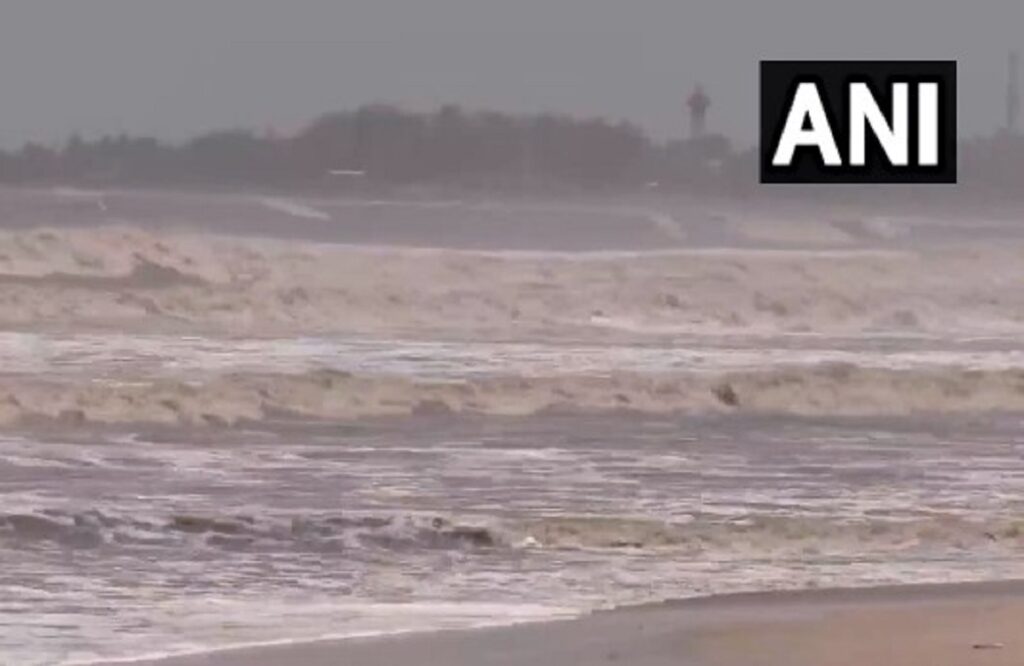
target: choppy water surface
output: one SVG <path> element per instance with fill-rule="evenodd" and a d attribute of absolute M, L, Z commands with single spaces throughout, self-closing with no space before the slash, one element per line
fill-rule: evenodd
<path fill-rule="evenodd" d="M 988 413 L 1019 408 L 1024 388 L 1017 244 L 1023 233 L 1016 210 L 985 219 L 842 216 L 826 207 L 791 219 L 791 211 L 672 204 L 662 208 L 503 203 L 298 200 L 159 193 L 63 191 L 3 190 L 4 242 L 7 320 L 27 332 L 0 332 L 0 416 L 19 427 L 0 432 L 0 663 L 22 666 L 82 663 L 264 643 L 569 617 L 595 608 L 741 590 L 1024 577 L 1024 430 L 1018 417 Z M 507 378 L 487 406 L 504 403 L 519 378 L 636 374 L 641 399 L 665 372 L 696 374 L 781 368 L 798 370 L 768 374 L 742 391 L 783 386 L 775 403 L 795 413 L 842 413 L 850 396 L 869 408 L 896 401 L 895 415 L 963 406 L 958 415 L 853 420 L 710 416 L 737 394 L 689 417 L 553 416 L 543 407 L 577 399 L 606 410 L 631 401 L 586 401 L 587 391 L 544 386 L 536 416 L 517 419 L 438 416 L 443 410 L 417 410 L 419 394 L 382 393 L 377 402 L 405 400 L 415 418 L 332 425 L 300 421 L 296 414 L 346 415 L 365 412 L 297 410 L 331 398 L 332 381 L 278 382 L 273 409 L 262 409 L 267 382 L 209 382 L 226 374 L 297 375 L 322 370 L 433 379 Z M 96 323 L 136 331 L 219 331 L 223 338 L 40 332 L 93 330 Z M 842 368 L 815 374 L 821 363 L 904 372 L 905 378 L 862 373 L 851 388 Z M 680 384 L 677 407 L 706 404 L 708 390 Z M 251 234 L 330 243 L 298 248 L 241 238 Z M 225 391 L 227 407 L 212 418 L 190 402 L 215 400 Z M 171 227 L 217 231 L 209 240 L 167 231 Z M 608 278 L 594 282 L 593 262 L 612 262 Z M 293 405 L 276 394 L 314 385 Z M 175 426 L 122 425 L 149 416 Z M 161 385 L 150 392 L 114 389 L 135 383 Z M 316 331 L 320 337 L 255 338 Z M 823 395 L 825 409 L 798 412 Z M 492 342 L 495 332 L 506 331 L 516 342 Z M 918 389 L 928 400 L 900 400 Z"/>
<path fill-rule="evenodd" d="M 1024 352 L 1015 338 L 934 339 L 925 337 L 883 336 L 840 338 L 814 335 L 726 336 L 680 336 L 671 344 L 564 344 L 371 340 L 339 338 L 234 339 L 153 335 L 0 333 L 0 367 L 5 375 L 87 376 L 91 378 L 189 377 L 194 378 L 231 372 L 297 373 L 328 368 L 341 371 L 425 377 L 463 377 L 479 375 L 537 375 L 618 372 L 656 373 L 662 371 L 733 370 L 828 363 L 896 369 L 962 368 L 984 370 L 1024 367 Z"/>
<path fill-rule="evenodd" d="M 1024 577 L 1024 431 L 1017 416 L 808 421 L 793 418 L 544 416 L 522 419 L 430 417 L 340 425 L 268 420 L 247 430 L 57 425 L 0 436 L 0 661 L 17 665 L 81 663 L 260 643 L 570 617 L 595 608 L 731 591 L 837 585 Z M 425 377 L 721 370 L 841 362 L 863 367 L 924 369 L 1024 367 L 1024 358 L 1013 340 L 845 339 L 797 336 L 680 339 L 674 346 L 413 342 L 328 339 L 222 340 L 199 337 L 11 334 L 0 335 L 0 361 L 5 375 L 91 381 L 157 377 L 192 378 L 234 372 L 300 373 L 321 368 Z"/>
<path fill-rule="evenodd" d="M 0 650 L 7 664 L 48 664 L 206 649 L 210 647 L 558 617 L 609 605 L 730 591 L 799 586 L 980 579 L 1024 576 L 1024 438 L 1013 417 L 985 423 L 819 423 L 789 420 L 644 419 L 543 417 L 526 420 L 418 420 L 344 427 L 285 423 L 258 431 L 100 431 L 0 438 Z"/>

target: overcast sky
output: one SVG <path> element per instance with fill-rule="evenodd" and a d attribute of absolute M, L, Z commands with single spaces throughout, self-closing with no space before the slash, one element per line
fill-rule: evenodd
<path fill-rule="evenodd" d="M 291 131 L 320 113 L 381 100 L 423 110 L 446 102 L 516 111 L 549 110 L 629 119 L 661 138 L 683 133 L 682 101 L 695 82 L 704 82 L 714 101 L 708 125 L 747 143 L 755 140 L 757 60 L 768 57 L 815 58 L 955 58 L 960 60 L 961 129 L 968 134 L 989 131 L 1003 121 L 1007 50 L 1024 46 L 1024 2 L 1018 0 L 25 0 L 0 0 L 0 145 L 17 145 L 28 139 L 57 143 L 76 131 L 88 136 L 111 132 L 145 133 L 175 140 L 209 129 L 232 127 Z"/>

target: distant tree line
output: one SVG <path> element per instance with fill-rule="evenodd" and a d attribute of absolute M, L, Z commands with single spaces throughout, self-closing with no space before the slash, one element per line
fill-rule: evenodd
<path fill-rule="evenodd" d="M 329 188 L 353 191 L 412 186 L 443 187 L 502 192 L 687 190 L 738 195 L 757 191 L 757 156 L 754 150 L 736 151 L 725 137 L 713 134 L 696 140 L 655 142 L 633 124 L 552 114 L 514 115 L 489 111 L 470 112 L 449 104 L 432 113 L 416 113 L 388 105 L 373 105 L 323 116 L 295 135 L 283 137 L 240 130 L 212 132 L 181 144 L 168 144 L 152 138 L 120 136 L 89 140 L 74 136 L 60 149 L 31 143 L 17 151 L 0 152 L 0 184 L 77 184 L 99 186 L 169 186 L 307 188 Z M 961 148 L 961 182 L 981 191 L 1024 194 L 1024 138 L 1005 133 L 964 143 Z"/>
<path fill-rule="evenodd" d="M 578 119 L 557 115 L 516 116 L 492 112 L 466 112 L 455 106 L 446 106 L 434 113 L 412 113 L 386 104 L 323 116 L 296 135 L 285 138 L 238 130 L 209 133 L 180 145 L 170 145 L 151 138 L 120 136 L 87 141 L 75 136 L 60 149 L 30 143 L 19 151 L 0 153 L 0 182 L 24 183 L 56 181 L 101 184 L 187 184 L 288 186 L 333 183 L 350 185 L 362 180 L 372 185 L 436 184 L 488 188 L 538 187 L 547 182 L 578 188 L 603 188 L 643 183 L 653 145 L 636 126 L 597 119 Z"/>

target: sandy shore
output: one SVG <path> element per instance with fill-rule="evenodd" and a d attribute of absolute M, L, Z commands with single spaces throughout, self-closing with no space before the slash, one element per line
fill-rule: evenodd
<path fill-rule="evenodd" d="M 558 666 L 618 663 L 636 666 L 871 666 L 889 664 L 905 666 L 1018 665 L 1024 663 L 1024 643 L 1019 630 L 1024 622 L 1024 582 L 946 586 L 895 587 L 864 590 L 753 594 L 674 603 L 597 614 L 581 620 L 496 629 L 329 642 L 234 651 L 148 663 L 154 666 L 276 666 L 283 663 L 307 666 L 384 666 L 413 663 L 423 666 Z"/>

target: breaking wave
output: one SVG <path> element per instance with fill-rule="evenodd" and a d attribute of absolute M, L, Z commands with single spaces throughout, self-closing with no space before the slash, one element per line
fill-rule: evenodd
<path fill-rule="evenodd" d="M 125 226 L 88 229 L 48 229 L 0 233 L 0 324 L 11 326 L 65 326 L 154 330 L 217 330 L 235 335 L 316 334 L 415 335 L 486 339 L 631 339 L 692 333 L 812 332 L 830 334 L 901 332 L 937 334 L 1014 334 L 1024 329 L 1024 263 L 1020 246 L 935 248 L 923 252 L 698 250 L 649 253 L 523 253 L 362 247 L 168 232 L 156 233 Z"/>
<path fill-rule="evenodd" d="M 76 548 L 95 548 L 103 546 L 147 547 L 204 546 L 227 550 L 293 550 L 319 552 L 340 551 L 363 547 L 391 550 L 420 549 L 454 549 L 497 546 L 496 538 L 485 528 L 460 525 L 438 516 L 404 516 L 382 515 L 263 518 L 248 516 L 205 516 L 189 514 L 174 514 L 159 518 L 137 518 L 111 515 L 97 510 L 78 512 L 45 510 L 38 513 L 21 513 L 0 515 L 0 540 L 7 539 L 11 545 L 53 544 Z"/>
<path fill-rule="evenodd" d="M 291 375 L 229 374 L 191 382 L 173 379 L 121 381 L 35 379 L 24 377 L 0 377 L 0 423 L 13 424 L 52 420 L 68 423 L 140 423 L 218 426 L 291 419 L 342 421 L 381 417 L 470 415 L 527 416 L 547 413 L 594 414 L 614 412 L 648 414 L 725 413 L 868 416 L 950 413 L 1024 412 L 1024 369 L 984 370 L 945 368 L 903 370 L 860 367 L 836 363 L 720 373 L 575 375 L 542 377 L 498 376 L 446 380 L 322 371 Z"/>
<path fill-rule="evenodd" d="M 933 516 L 910 520 L 863 519 L 840 522 L 825 519 L 790 516 L 752 516 L 728 520 L 704 518 L 679 523 L 612 517 L 465 518 L 420 514 L 366 514 L 262 517 L 178 514 L 141 518 L 111 515 L 97 510 L 74 512 L 47 510 L 36 513 L 0 514 L 0 543 L 15 547 L 55 545 L 83 549 L 107 547 L 201 547 L 225 550 L 356 553 L 375 551 L 459 550 L 464 551 L 553 549 L 558 550 L 673 550 L 694 555 L 741 556 L 756 552 L 759 556 L 863 554 L 873 552 L 996 550 L 1018 552 L 1024 549 L 1024 521 L 1000 519 L 982 523 L 955 516 Z"/>

